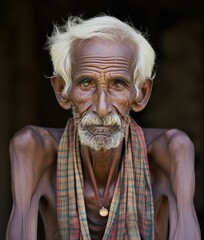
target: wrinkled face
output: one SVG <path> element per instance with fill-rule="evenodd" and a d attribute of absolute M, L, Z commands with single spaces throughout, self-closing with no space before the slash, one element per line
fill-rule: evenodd
<path fill-rule="evenodd" d="M 135 99 L 136 95 L 132 80 L 133 75 L 132 66 L 132 59 L 133 51 L 130 42 L 114 43 L 109 41 L 96 39 L 82 42 L 77 48 L 73 54 L 72 75 L 72 79 L 73 81 L 70 93 L 70 99 L 73 105 L 74 118 L 78 128 L 79 137 L 82 144 L 88 145 L 96 150 L 103 149 L 108 149 L 117 147 L 123 139 L 127 123 L 127 117 L 132 101 Z"/>

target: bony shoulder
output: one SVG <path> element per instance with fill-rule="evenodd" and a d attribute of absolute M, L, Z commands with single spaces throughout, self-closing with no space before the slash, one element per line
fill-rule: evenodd
<path fill-rule="evenodd" d="M 179 151 L 184 148 L 193 148 L 193 144 L 189 136 L 184 132 L 178 129 L 167 129 L 160 135 L 158 140 L 161 145 L 161 141 L 164 142 L 166 148 L 173 153 L 173 152 L 177 153 L 175 152 Z"/>
<path fill-rule="evenodd" d="M 189 136 L 184 132 L 178 129 L 168 129 L 146 128 L 144 129 L 143 129 L 147 146 L 151 146 L 149 147 L 156 146 L 162 144 L 162 146 L 170 149 L 172 148 L 189 146 L 193 146 L 193 144 Z"/>
<path fill-rule="evenodd" d="M 29 125 L 21 129 L 14 135 L 10 141 L 10 154 L 15 150 L 18 154 L 23 153 L 24 155 L 37 154 L 41 155 L 50 152 L 56 151 L 57 145 L 56 141 L 54 139 L 50 133 L 47 129 L 42 127 Z"/>
<path fill-rule="evenodd" d="M 178 129 L 153 129 L 149 132 L 150 134 L 151 141 L 148 146 L 148 153 L 151 158 L 152 159 L 159 164 L 159 163 L 163 162 L 165 164 L 172 162 L 182 162 L 187 161 L 186 154 L 192 155 L 193 157 L 194 153 L 194 146 L 189 136 L 184 132 Z M 188 158 L 188 161 L 194 161 L 194 157 L 190 158 Z M 145 133 L 147 137 L 147 135 L 149 134 Z"/>
<path fill-rule="evenodd" d="M 188 168 L 192 168 L 194 165 L 194 146 L 191 140 L 188 135 L 184 132 L 178 129 L 150 129 L 145 131 L 145 135 L 149 137 L 149 145 L 147 146 L 148 158 L 150 166 L 150 170 L 153 176 L 159 178 L 163 178 L 163 182 L 166 182 L 165 179 L 169 182 L 168 176 L 176 172 L 182 173 L 185 171 L 183 166 L 186 166 Z"/>

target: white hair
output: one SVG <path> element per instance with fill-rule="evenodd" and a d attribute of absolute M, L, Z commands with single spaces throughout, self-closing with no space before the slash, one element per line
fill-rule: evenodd
<path fill-rule="evenodd" d="M 153 79 L 153 70 L 155 59 L 155 53 L 151 46 L 142 34 L 127 23 L 123 22 L 118 19 L 114 17 L 103 15 L 105 16 L 99 16 L 86 20 L 84 20 L 78 17 L 69 17 L 67 21 L 63 26 L 59 27 L 55 25 L 54 30 L 52 34 L 48 39 L 48 47 L 53 65 L 54 70 L 54 74 L 62 77 L 65 82 L 65 86 L 63 92 L 65 94 L 67 94 L 72 83 L 71 73 L 72 51 L 73 43 L 78 40 L 97 39 L 97 38 L 106 40 L 115 41 L 115 42 L 127 40 L 131 41 L 135 47 L 136 51 L 135 50 L 136 55 L 133 57 L 134 61 L 133 78 L 134 76 L 134 85 L 137 90 L 141 83 L 148 79 Z"/>

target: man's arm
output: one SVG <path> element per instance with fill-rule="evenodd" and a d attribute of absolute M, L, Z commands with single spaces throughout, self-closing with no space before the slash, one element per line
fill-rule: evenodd
<path fill-rule="evenodd" d="M 173 195 L 170 194 L 169 198 L 170 208 L 169 210 L 170 214 L 170 239 L 182 239 L 189 240 L 193 239 L 197 240 L 201 239 L 199 226 L 196 215 L 193 202 L 195 187 L 194 161 L 194 147 L 188 136 L 183 133 L 179 131 L 173 131 L 169 137 L 169 153 L 171 161 L 171 166 L 169 174 L 169 177 L 172 189 Z"/>
<path fill-rule="evenodd" d="M 158 138 L 152 145 L 151 150 L 154 157 L 153 157 L 156 163 L 161 169 L 165 174 L 168 180 L 168 185 L 170 185 L 166 187 L 166 194 L 168 198 L 169 202 L 169 240 L 201 240 L 200 230 L 197 218 L 194 207 L 193 201 L 195 186 L 194 163 L 194 147 L 191 141 L 188 136 L 184 133 L 178 130 L 168 130 Z"/>
<path fill-rule="evenodd" d="M 37 240 L 37 222 L 38 216 L 39 200 L 41 196 L 39 185 L 42 174 L 42 167 L 38 159 L 43 157 L 38 154 L 42 155 L 42 151 L 40 151 L 41 145 L 40 147 L 38 136 L 32 128 L 27 127 L 14 136 L 10 143 L 10 150 L 11 172 L 12 184 L 13 206 L 7 229 L 7 233 L 6 240 Z"/>

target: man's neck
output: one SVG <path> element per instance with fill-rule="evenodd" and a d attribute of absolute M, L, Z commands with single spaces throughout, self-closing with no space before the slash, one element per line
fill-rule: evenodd
<path fill-rule="evenodd" d="M 120 167 L 120 165 L 122 158 L 122 142 L 119 147 L 114 149 L 106 150 L 101 150 L 97 151 L 93 150 L 86 146 L 81 146 L 81 155 L 83 166 L 84 180 L 89 186 L 98 191 L 100 197 L 104 197 L 105 191 L 109 191 L 113 190 L 114 191 L 115 184 L 117 180 Z"/>

